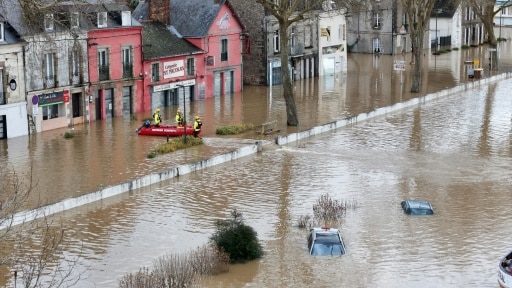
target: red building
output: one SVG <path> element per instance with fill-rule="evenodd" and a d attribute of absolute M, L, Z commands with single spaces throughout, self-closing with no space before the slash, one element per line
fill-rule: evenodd
<path fill-rule="evenodd" d="M 140 2 L 134 13 L 135 18 L 145 24 L 145 21 L 156 21 L 161 23 L 179 39 L 185 39 L 196 47 L 197 51 L 190 50 L 187 54 L 172 56 L 175 62 L 168 62 L 172 65 L 184 65 L 186 74 L 163 80 L 167 83 L 163 87 L 161 83 L 149 83 L 145 80 L 146 93 L 152 94 L 152 109 L 160 105 L 165 107 L 169 103 L 178 103 L 173 101 L 181 92 L 172 92 L 178 88 L 185 86 L 185 94 L 190 101 L 242 91 L 242 47 L 243 27 L 233 9 L 227 0 L 206 1 L 202 0 L 148 0 Z M 160 45 L 162 38 L 157 39 L 147 39 L 144 45 L 144 52 L 152 45 Z M 163 90 L 169 90 L 170 96 L 154 94 Z M 183 45 L 178 41 L 172 40 L 173 45 Z M 147 61 L 155 61 L 143 55 Z M 187 81 L 183 84 L 175 83 L 180 81 Z M 145 66 L 145 72 L 151 71 Z M 161 70 L 162 76 L 167 71 Z M 165 69 L 165 65 L 159 69 Z M 152 76 L 156 74 L 152 72 Z"/>
<path fill-rule="evenodd" d="M 108 118 L 118 116 L 127 115 L 144 110 L 144 98 L 135 96 L 143 94 L 142 43 L 142 26 L 132 18 L 131 13 L 128 7 L 122 11 L 107 11 L 108 5 L 98 6 L 96 29 L 88 30 L 88 66 L 90 86 L 89 91 L 89 111 L 91 120 Z"/>
<path fill-rule="evenodd" d="M 175 106 L 182 107 L 182 102 L 191 102 L 198 98 L 199 93 L 203 93 L 204 89 L 204 78 L 197 77 L 196 70 L 204 70 L 204 65 L 203 56 L 204 52 L 184 39 L 178 37 L 169 31 L 163 23 L 154 21 L 142 21 L 143 27 L 143 54 L 144 88 L 143 97 L 144 111 L 153 110 L 158 107 Z"/>
<path fill-rule="evenodd" d="M 242 48 L 243 26 L 228 1 L 209 1 L 210 5 L 203 3 L 206 1 L 196 0 L 183 1 L 175 0 L 171 0 L 171 23 L 183 37 L 198 47 L 206 52 L 204 60 L 206 62 L 205 69 L 201 71 L 198 70 L 198 75 L 205 78 L 205 97 L 209 97 L 227 94 L 234 92 L 242 91 Z M 197 15 L 195 18 L 191 13 Z"/>

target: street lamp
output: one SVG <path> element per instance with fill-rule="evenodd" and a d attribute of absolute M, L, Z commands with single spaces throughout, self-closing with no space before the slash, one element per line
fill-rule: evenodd
<path fill-rule="evenodd" d="M 187 125 L 186 127 L 186 114 L 185 97 L 185 86 L 180 84 L 176 84 L 177 87 L 181 87 L 183 92 L 183 127 L 184 143 L 188 142 L 187 141 L 186 136 Z"/>
<path fill-rule="evenodd" d="M 439 55 L 438 50 L 438 25 L 437 27 L 438 19 L 438 14 L 442 12 L 442 8 L 441 10 L 440 8 L 435 10 L 436 18 L 436 24 L 435 29 L 436 29 L 435 33 L 436 37 L 435 42 L 435 50 L 434 55 Z"/>

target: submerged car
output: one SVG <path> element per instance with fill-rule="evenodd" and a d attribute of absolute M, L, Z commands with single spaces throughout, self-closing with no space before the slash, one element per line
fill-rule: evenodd
<path fill-rule="evenodd" d="M 406 200 L 401 202 L 401 205 L 405 213 L 409 215 L 433 215 L 434 213 L 432 206 L 429 202 L 421 200 Z"/>
<path fill-rule="evenodd" d="M 310 255 L 319 256 L 340 256 L 346 254 L 345 246 L 339 230 L 334 228 L 324 227 L 312 228 L 308 238 L 308 247 Z"/>

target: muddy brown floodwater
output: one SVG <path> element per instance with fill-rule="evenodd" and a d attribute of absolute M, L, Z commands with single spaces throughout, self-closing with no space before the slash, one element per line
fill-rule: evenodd
<path fill-rule="evenodd" d="M 512 248 L 509 243 L 512 160 L 512 79 L 479 86 L 472 90 L 444 98 L 285 146 L 268 146 L 260 153 L 116 197 L 68 211 L 55 216 L 63 224 L 70 246 L 59 257 L 79 257 L 79 265 L 72 271 L 83 278 L 75 287 L 117 287 L 117 279 L 150 264 L 161 255 L 172 253 L 184 253 L 206 243 L 214 230 L 214 220 L 228 216 L 230 209 L 241 210 L 247 224 L 256 230 L 266 253 L 261 260 L 232 266 L 230 272 L 204 279 L 200 287 L 497 287 L 497 261 Z M 261 136 L 251 132 L 237 137 L 216 137 L 215 126 L 237 123 L 260 123 L 276 120 L 281 133 L 290 133 L 406 100 L 419 95 L 409 93 L 410 76 L 392 70 L 393 56 L 350 55 L 348 74 L 300 81 L 294 84 L 301 126 L 286 127 L 284 104 L 279 87 L 245 87 L 243 93 L 188 104 L 189 115 L 200 114 L 204 120 L 205 147 L 147 160 L 146 155 L 161 138 L 136 136 L 135 131 L 140 121 L 116 118 L 74 127 L 76 138 L 63 139 L 64 129 L 0 141 L 0 160 L 21 172 L 32 165 L 38 181 L 39 196 L 45 202 L 51 203 L 131 179 L 192 159 L 198 159 L 230 148 L 232 144 L 262 137 L 271 140 L 275 135 Z M 297 228 L 299 216 L 312 215 L 312 206 L 320 196 L 327 193 L 335 199 L 357 203 L 357 208 L 349 210 L 340 227 L 349 253 L 339 258 L 314 258 L 308 255 L 306 245 L 307 231 Z M 436 56 L 427 56 L 429 65 L 424 78 L 424 94 L 467 82 L 464 59 L 485 58 L 485 47 Z M 408 197 L 429 200 L 437 213 L 431 217 L 408 217 L 401 212 L 400 202 Z M 1 269 L 0 286 L 13 281 Z M 176 107 L 166 107 L 163 112 L 171 120 Z M 510 59 L 504 57 L 502 71 L 510 71 Z M 148 113 L 136 115 L 138 120 L 147 117 Z M 502 43 L 507 52 L 511 43 Z"/>

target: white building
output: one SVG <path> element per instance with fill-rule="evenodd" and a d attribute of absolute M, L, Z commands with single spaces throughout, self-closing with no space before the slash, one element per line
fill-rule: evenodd
<path fill-rule="evenodd" d="M 26 135 L 28 134 L 27 102 L 25 90 L 24 62 L 23 55 L 23 49 L 25 42 L 16 37 L 17 32 L 9 24 L 6 17 L 0 13 L 0 108 L 0 139 L 5 138 L 11 138 Z"/>

